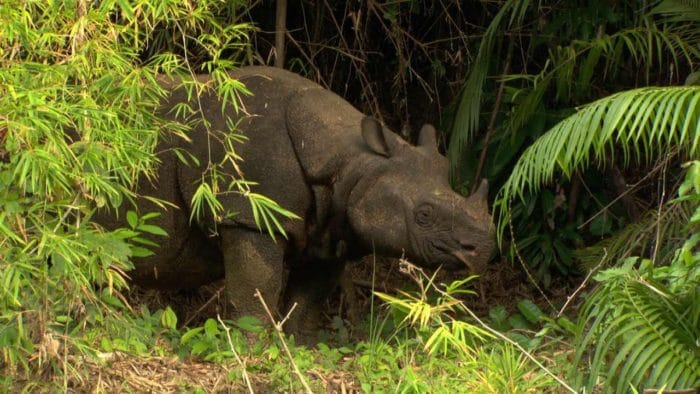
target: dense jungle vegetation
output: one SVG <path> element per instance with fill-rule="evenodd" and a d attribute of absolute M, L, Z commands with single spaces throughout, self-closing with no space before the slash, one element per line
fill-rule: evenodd
<path fill-rule="evenodd" d="M 700 385 L 700 2 L 696 0 L 455 1 L 451 0 L 334 1 L 158 0 L 3 0 L 0 4 L 0 383 L 1 391 L 194 392 L 514 392 L 699 392 Z M 158 82 L 164 76 L 179 76 L 194 95 L 211 90 L 233 105 L 248 91 L 226 71 L 248 64 L 275 64 L 320 83 L 414 142 L 423 122 L 437 125 L 442 151 L 449 157 L 453 188 L 467 195 L 483 177 L 489 179 L 500 252 L 486 275 L 463 278 L 425 272 L 402 260 L 400 274 L 372 256 L 354 264 L 355 294 L 338 294 L 329 306 L 325 341 L 310 349 L 255 319 L 226 320 L 216 315 L 217 287 L 194 294 L 164 294 L 129 288 L 127 277 L 133 258 L 153 253 L 143 234 L 164 234 L 149 222 L 153 215 L 127 215 L 128 227 L 108 232 L 92 221 L 96 209 L 132 203 L 136 179 L 154 174 L 156 142 L 166 134 L 186 139 L 188 126 L 160 118 L 155 110 L 166 93 Z M 242 174 L 234 174 L 234 191 L 248 196 L 260 214 L 260 224 L 271 232 L 285 209 L 252 192 Z M 195 206 L 223 214 L 216 192 L 226 187 L 213 170 L 196 194 Z M 361 317 L 350 318 L 345 303 L 365 301 Z M 205 85 L 194 78 L 196 73 L 212 73 L 214 83 Z"/>

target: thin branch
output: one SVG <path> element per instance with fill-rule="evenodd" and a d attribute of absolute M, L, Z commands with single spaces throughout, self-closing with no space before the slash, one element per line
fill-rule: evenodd
<path fill-rule="evenodd" d="M 661 236 L 661 228 L 660 224 L 662 215 L 662 210 L 666 196 L 666 182 L 667 166 L 669 161 L 668 159 L 663 161 L 663 169 L 661 175 L 660 185 L 661 189 L 661 196 L 659 200 L 657 213 L 656 226 L 656 237 L 654 241 L 654 245 L 653 254 L 651 259 L 652 263 L 656 263 L 656 260 L 658 253 L 659 246 L 661 242 L 660 238 Z"/>
<path fill-rule="evenodd" d="M 626 192 L 628 188 L 627 182 L 620 168 L 613 162 L 611 166 L 612 178 L 613 185 L 616 190 L 616 192 L 621 198 L 620 200 L 625 209 L 627 214 L 631 221 L 637 221 L 640 216 L 640 212 L 632 195 Z"/>
<path fill-rule="evenodd" d="M 578 288 L 569 296 L 568 296 L 566 301 L 556 316 L 557 318 L 561 317 L 563 313 L 569 304 L 577 295 L 587 284 L 590 278 L 592 277 L 593 273 L 597 272 L 598 270 L 606 260 L 608 254 L 607 249 L 604 249 L 604 254 L 599 263 L 592 269 L 588 273 Z"/>
<path fill-rule="evenodd" d="M 575 389 L 570 386 L 563 380 L 538 361 L 535 357 L 518 343 L 492 328 L 484 322 L 461 301 L 459 301 L 468 314 L 481 325 L 483 329 L 502 340 L 517 348 L 520 352 L 528 358 L 540 368 L 548 375 L 550 376 L 571 393 L 578 393 Z"/>
<path fill-rule="evenodd" d="M 231 350 L 239 365 L 241 366 L 243 378 L 246 383 L 249 393 L 253 394 L 254 392 L 251 382 L 246 369 L 246 363 L 242 359 L 234 347 L 232 339 L 230 333 L 230 328 L 226 325 L 217 313 L 217 319 L 224 329 L 226 333 L 228 343 Z"/>
<path fill-rule="evenodd" d="M 496 99 L 484 140 L 483 146 L 477 168 L 474 178 L 472 188 L 472 193 L 475 192 L 480 184 L 481 177 L 487 156 L 489 144 L 494 133 L 497 116 L 500 111 L 504 89 L 507 80 L 503 78 L 500 83 L 497 94 Z M 503 76 L 508 75 L 510 70 L 512 55 L 514 48 L 514 40 L 510 40 L 507 52 L 507 56 L 505 61 L 505 65 L 502 74 Z"/>
<path fill-rule="evenodd" d="M 285 61 L 285 43 L 287 4 L 287 0 L 277 0 L 276 5 L 276 17 L 275 40 L 275 49 L 276 53 L 275 60 L 275 67 L 283 68 Z"/>
<path fill-rule="evenodd" d="M 511 217 L 512 208 L 511 205 L 511 200 L 508 203 L 508 222 L 511 238 L 512 246 L 517 258 L 531 282 L 547 302 L 552 310 L 556 310 L 553 304 L 538 284 L 536 280 L 530 272 L 524 259 L 521 255 L 517 247 L 516 241 L 515 234 Z"/>
<path fill-rule="evenodd" d="M 320 84 L 322 84 L 326 89 L 330 89 L 330 87 L 325 81 L 320 78 L 321 72 L 311 57 L 304 50 L 298 41 L 294 39 L 292 35 L 288 32 L 286 36 L 294 46 L 295 46 L 299 49 L 299 53 L 306 59 L 310 67 L 312 67 L 317 76 L 319 76 L 318 80 Z M 306 44 L 309 45 L 309 43 Z"/>
<path fill-rule="evenodd" d="M 285 317 L 280 323 L 276 322 L 260 291 L 256 287 L 255 295 L 260 301 L 273 325 L 273 326 L 286 353 L 294 369 L 295 373 L 300 380 L 304 388 L 307 393 L 313 393 L 300 370 L 299 369 L 284 338 L 282 327 L 293 311 L 296 305 L 293 306 Z"/>
<path fill-rule="evenodd" d="M 346 21 L 350 21 L 354 23 L 354 29 L 356 41 L 358 48 L 357 50 L 363 59 L 367 59 L 367 55 L 363 45 L 362 35 L 360 37 L 360 25 L 359 14 L 354 18 L 343 18 L 343 27 L 339 24 L 329 0 L 324 0 L 324 4 L 328 10 L 328 14 L 336 29 L 341 43 L 347 51 L 351 51 L 351 48 L 343 34 L 343 29 Z M 372 86 L 368 78 L 362 71 L 362 66 L 366 63 L 357 61 L 355 57 L 349 58 L 354 69 L 358 80 L 362 89 L 362 93 L 368 100 L 372 113 L 381 120 L 382 118 L 377 95 L 373 91 Z M 335 72 L 337 61 L 336 57 L 329 80 L 333 81 L 333 73 Z M 349 14 L 348 6 L 350 3 L 346 1 L 346 10 L 345 15 Z M 348 73 L 349 79 L 353 73 Z M 348 87 L 349 81 L 345 83 Z"/>
<path fill-rule="evenodd" d="M 220 293 L 224 290 L 225 286 L 221 285 L 214 295 L 211 296 L 202 306 L 197 309 L 198 310 L 187 319 L 183 324 L 183 326 L 187 326 L 190 323 L 209 305 L 215 300 L 219 299 L 220 297 Z"/>
<path fill-rule="evenodd" d="M 583 223 L 576 228 L 581 229 L 590 223 L 598 216 L 607 210 L 620 200 L 626 195 L 635 191 L 637 187 L 645 181 L 653 177 L 665 164 L 671 157 L 667 156 L 665 162 L 657 165 L 638 181 L 632 185 L 629 186 L 623 194 L 619 195 L 611 201 L 606 205 L 601 208 L 598 212 L 588 219 Z M 591 195 L 593 194 L 588 188 L 584 182 L 583 185 Z"/>

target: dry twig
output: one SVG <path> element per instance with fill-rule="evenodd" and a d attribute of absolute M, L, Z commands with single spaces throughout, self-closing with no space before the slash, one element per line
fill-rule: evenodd
<path fill-rule="evenodd" d="M 251 382 L 246 369 L 246 364 L 241 358 L 234 346 L 232 340 L 230 333 L 230 329 L 223 321 L 219 315 L 217 315 L 217 319 L 224 329 L 226 333 L 228 343 L 231 350 L 235 358 L 239 365 L 242 369 L 242 375 L 248 389 L 251 394 L 255 392 L 254 391 Z"/>
<path fill-rule="evenodd" d="M 276 17 L 275 40 L 275 49 L 276 53 L 275 60 L 275 67 L 283 68 L 285 60 L 285 46 L 286 26 L 287 4 L 287 0 L 277 0 L 276 5 Z"/>
<path fill-rule="evenodd" d="M 292 307 L 285 317 L 283 318 L 281 322 L 276 322 L 259 289 L 256 289 L 255 296 L 259 299 L 275 329 L 275 330 L 290 361 L 294 369 L 295 373 L 300 380 L 304 388 L 307 393 L 313 393 L 297 365 L 285 340 L 282 329 L 283 325 L 291 315 L 296 306 L 296 302 Z"/>
<path fill-rule="evenodd" d="M 557 318 L 561 317 L 568 305 L 576 296 L 587 284 L 590 278 L 592 277 L 593 273 L 597 272 L 598 270 L 606 260 L 607 256 L 607 249 L 604 249 L 604 254 L 599 263 L 592 269 L 588 273 L 578 288 L 569 296 L 568 295 L 566 301 L 556 316 Z"/>

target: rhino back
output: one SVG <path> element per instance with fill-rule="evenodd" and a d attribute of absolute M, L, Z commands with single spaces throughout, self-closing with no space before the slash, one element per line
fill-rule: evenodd
<path fill-rule="evenodd" d="M 329 179 L 336 175 L 347 160 L 366 150 L 360 134 L 359 126 L 364 115 L 341 97 L 313 82 L 288 71 L 277 68 L 256 66 L 244 68 L 234 73 L 234 77 L 240 79 L 254 93 L 254 97 L 246 97 L 243 101 L 248 112 L 261 119 L 241 128 L 248 133 L 264 129 L 276 133 L 275 128 L 284 125 L 291 146 L 308 183 L 328 183 Z"/>
<path fill-rule="evenodd" d="M 244 159 L 239 164 L 246 180 L 257 182 L 252 191 L 271 198 L 285 208 L 300 216 L 303 220 L 284 220 L 283 225 L 291 237 L 303 244 L 306 236 L 305 218 L 313 202 L 310 189 L 287 131 L 286 110 L 289 100 L 297 91 L 318 86 L 290 72 L 264 67 L 248 67 L 235 72 L 233 76 L 243 82 L 254 95 L 242 97 L 242 112 L 236 115 L 233 108 L 228 108 L 226 114 L 234 118 L 238 127 L 248 140 L 234 146 L 237 154 Z M 202 165 L 206 164 L 210 152 L 213 163 L 222 162 L 226 151 L 218 139 L 207 135 L 207 129 L 200 126 L 191 130 L 191 142 L 181 146 L 200 159 Z M 224 207 L 237 215 L 230 220 L 224 219 L 223 224 L 235 224 L 257 229 L 248 199 L 238 193 L 223 193 L 218 197 Z M 210 130 L 227 130 L 226 117 L 222 114 L 220 102 L 212 95 L 205 95 L 200 98 L 204 118 L 210 122 Z M 179 165 L 180 187 L 184 201 L 191 201 L 195 191 L 201 180 L 203 167 Z M 213 228 L 212 219 L 206 219 L 201 223 L 206 232 Z M 235 169 L 228 165 L 224 169 L 225 173 L 235 174 Z M 186 99 L 181 91 L 173 100 L 177 101 Z"/>

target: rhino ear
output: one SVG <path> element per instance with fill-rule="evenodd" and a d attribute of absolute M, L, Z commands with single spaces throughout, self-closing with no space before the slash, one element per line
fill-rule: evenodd
<path fill-rule="evenodd" d="M 365 142 L 371 150 L 378 154 L 382 155 L 386 157 L 390 157 L 396 149 L 398 142 L 393 134 L 382 126 L 374 117 L 367 116 L 362 119 L 361 126 L 362 135 Z"/>
<path fill-rule="evenodd" d="M 436 132 L 435 128 L 429 124 L 425 124 L 421 129 L 419 135 L 418 144 L 421 147 L 429 148 L 428 149 L 437 151 L 437 147 Z"/>

